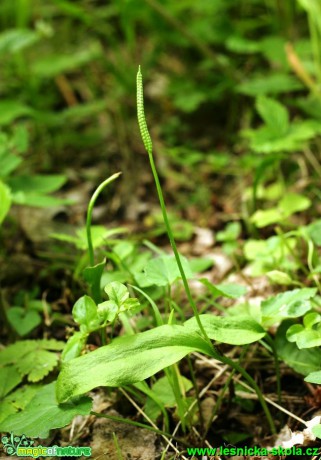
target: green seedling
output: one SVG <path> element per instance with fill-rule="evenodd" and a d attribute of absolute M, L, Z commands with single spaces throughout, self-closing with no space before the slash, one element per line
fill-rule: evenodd
<path fill-rule="evenodd" d="M 278 152 L 289 152 L 302 149 L 305 143 L 309 140 L 317 136 L 321 131 L 320 124 L 313 120 L 303 120 L 295 122 L 290 122 L 287 109 L 279 102 L 273 99 L 261 96 L 256 99 L 256 107 L 258 112 L 265 123 L 262 127 L 255 130 L 248 130 L 243 132 L 244 136 L 250 140 L 250 145 L 253 151 L 257 153 L 261 153 L 270 154 Z"/>
<path fill-rule="evenodd" d="M 289 342 L 286 337 L 286 333 L 290 326 L 293 325 L 293 320 L 289 319 L 282 322 L 278 328 L 274 341 L 279 359 L 285 363 L 296 372 L 301 375 L 306 376 L 312 373 L 319 372 L 321 368 L 321 351 L 319 347 L 299 349 L 295 342 Z"/>
<path fill-rule="evenodd" d="M 75 322 L 79 324 L 80 331 L 73 334 L 68 340 L 63 352 L 62 357 L 63 361 L 68 361 L 80 355 L 85 345 L 90 334 L 96 331 L 105 330 L 107 326 L 113 325 L 121 313 L 127 313 L 133 311 L 137 312 L 140 308 L 140 304 L 136 298 L 130 298 L 128 290 L 123 284 L 116 281 L 105 286 L 105 291 L 109 298 L 109 300 L 102 302 L 97 305 L 91 297 L 87 296 L 81 297 L 74 305 L 72 312 Z"/>
<path fill-rule="evenodd" d="M 283 271 L 292 271 L 297 269 L 300 265 L 293 255 L 297 247 L 298 239 L 291 235 L 273 236 L 265 240 L 254 240 L 250 239 L 246 241 L 243 248 L 245 257 L 250 263 L 251 276 L 258 276 L 276 269 L 280 269 Z"/>
<path fill-rule="evenodd" d="M 8 321 L 13 329 L 17 332 L 20 337 L 23 337 L 27 335 L 40 324 L 41 324 L 42 320 L 41 313 L 43 313 L 44 307 L 42 301 L 33 300 L 26 300 L 24 307 L 18 306 L 13 306 L 6 309 L 6 314 Z"/>
<path fill-rule="evenodd" d="M 287 339 L 291 342 L 295 342 L 299 349 L 316 347 L 321 345 L 321 315 L 316 312 L 311 312 L 306 314 L 303 318 L 303 325 L 299 324 L 293 325 L 288 329 L 286 335 Z"/>
<path fill-rule="evenodd" d="M 229 255 L 233 254 L 238 248 L 238 241 L 237 241 L 240 236 L 241 232 L 241 226 L 239 222 L 232 222 L 227 224 L 224 230 L 217 232 L 216 237 L 217 242 L 222 242 L 222 248 L 225 253 Z"/>
<path fill-rule="evenodd" d="M 304 211 L 310 207 L 312 203 L 309 199 L 301 195 L 294 193 L 285 193 L 276 207 L 269 208 L 268 210 L 258 210 L 251 216 L 250 221 L 254 224 L 259 228 L 262 228 L 272 224 L 282 224 L 287 222 L 289 217 L 298 212 Z"/>

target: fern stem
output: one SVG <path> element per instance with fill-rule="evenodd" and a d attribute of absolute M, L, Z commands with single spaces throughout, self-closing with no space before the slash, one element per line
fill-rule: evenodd
<path fill-rule="evenodd" d="M 138 121 L 142 139 L 148 154 L 152 172 L 154 179 L 165 225 L 169 239 L 183 283 L 186 294 L 201 332 L 206 341 L 213 347 L 213 346 L 200 320 L 200 316 L 190 290 L 189 286 L 181 261 L 168 217 L 163 194 L 153 156 L 152 147 L 152 142 L 149 133 L 146 121 L 144 110 L 143 85 L 141 70 L 139 65 L 137 76 L 137 109 Z"/>
<path fill-rule="evenodd" d="M 111 182 L 118 178 L 121 172 L 119 172 L 114 174 L 101 183 L 97 188 L 93 194 L 89 202 L 87 212 L 86 227 L 87 243 L 90 266 L 94 266 L 95 262 L 94 261 L 94 250 L 92 240 L 91 228 L 92 216 L 93 209 L 96 201 L 99 195 L 104 188 Z"/>

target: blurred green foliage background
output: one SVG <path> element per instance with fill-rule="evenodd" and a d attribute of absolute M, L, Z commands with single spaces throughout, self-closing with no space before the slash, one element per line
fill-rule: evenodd
<path fill-rule="evenodd" d="M 321 8 L 318 0 L 204 0 L 200 1 L 118 0 L 110 1 L 88 0 L 2 0 L 0 7 L 0 49 L 1 63 L 0 86 L 0 123 L 2 132 L 9 133 L 21 123 L 28 128 L 30 142 L 21 167 L 23 173 L 65 173 L 70 182 L 93 178 L 96 182 L 119 170 L 124 172 L 127 183 L 121 187 L 124 202 L 132 197 L 142 179 L 146 157 L 138 135 L 135 104 L 135 79 L 138 63 L 142 68 L 145 81 L 146 114 L 159 158 L 161 172 L 185 189 L 191 187 L 191 182 L 185 175 L 200 171 L 199 177 L 193 177 L 194 201 L 204 209 L 213 203 L 209 192 L 204 187 L 204 176 L 210 185 L 215 173 L 234 176 L 252 174 L 266 162 L 266 156 L 262 159 L 260 144 L 254 155 L 247 139 L 247 130 L 259 123 L 254 98 L 268 96 L 283 102 L 292 116 L 313 118 L 320 121 L 320 88 L 321 78 L 320 27 Z M 300 64 L 308 76 L 306 81 L 300 71 Z M 309 138 L 319 134 L 316 127 Z"/>

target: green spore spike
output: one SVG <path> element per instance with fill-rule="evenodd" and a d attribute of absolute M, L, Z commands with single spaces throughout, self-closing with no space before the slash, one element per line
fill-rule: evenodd
<path fill-rule="evenodd" d="M 145 148 L 150 156 L 152 153 L 152 143 L 150 135 L 148 129 L 145 116 L 144 109 L 143 83 L 142 73 L 139 65 L 137 76 L 137 110 L 138 122 L 142 139 L 145 147 Z"/>

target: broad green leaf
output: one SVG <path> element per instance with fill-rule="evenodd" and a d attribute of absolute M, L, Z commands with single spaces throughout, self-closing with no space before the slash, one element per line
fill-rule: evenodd
<path fill-rule="evenodd" d="M 100 263 L 94 266 L 90 267 L 86 267 L 83 272 L 84 279 L 87 281 L 90 286 L 91 286 L 97 283 L 100 287 L 100 280 L 106 264 L 106 260 L 105 260 Z"/>
<path fill-rule="evenodd" d="M 119 234 L 127 232 L 127 230 L 123 228 L 107 229 L 103 226 L 95 225 L 91 225 L 91 232 L 93 247 L 97 248 L 107 244 L 110 240 L 108 239 L 115 234 Z M 86 230 L 86 228 L 81 228 L 76 230 L 76 234 L 73 235 L 58 233 L 51 234 L 52 237 L 59 240 L 69 242 L 75 245 L 78 249 L 85 250 L 87 249 L 88 245 Z"/>
<path fill-rule="evenodd" d="M 0 425 L 3 420 L 4 420 L 10 415 L 15 413 L 17 410 L 14 404 L 13 404 L 7 397 L 0 401 L 1 406 L 0 419 Z"/>
<path fill-rule="evenodd" d="M 23 357 L 23 359 L 16 364 L 17 368 L 22 375 L 28 375 L 28 381 L 33 382 L 38 382 L 51 372 L 58 364 L 58 354 L 45 350 L 36 350 Z"/>
<path fill-rule="evenodd" d="M 321 369 L 320 371 L 310 372 L 304 380 L 307 382 L 315 384 L 321 385 Z"/>
<path fill-rule="evenodd" d="M 76 332 L 69 338 L 65 346 L 65 347 L 61 356 L 62 361 L 69 361 L 79 356 L 81 353 L 86 343 L 87 339 L 87 335 L 82 332 Z"/>
<path fill-rule="evenodd" d="M 144 287 L 155 285 L 158 286 L 165 286 L 173 284 L 177 279 L 181 278 L 180 272 L 175 259 L 174 255 L 164 255 L 156 258 L 149 261 L 144 270 L 145 274 Z M 187 278 L 192 278 L 193 274 L 191 270 L 188 262 L 185 257 L 180 255 L 180 259 Z"/>
<path fill-rule="evenodd" d="M 16 29 L 10 29 L 5 31 L 0 34 L 0 54 L 15 53 L 35 43 L 40 39 L 40 35 L 36 32 L 26 29 L 18 28 Z"/>
<path fill-rule="evenodd" d="M 83 326 L 84 330 L 89 331 L 96 329 L 98 327 L 99 323 L 97 312 L 97 306 L 90 296 L 85 295 L 78 299 L 74 306 L 73 305 L 72 313 L 74 320 L 81 326 Z"/>
<path fill-rule="evenodd" d="M 276 223 L 281 222 L 284 218 L 278 208 L 270 208 L 272 209 L 262 210 L 258 210 L 252 215 L 250 219 L 252 223 L 253 223 L 257 226 L 256 227 L 260 228 Z"/>
<path fill-rule="evenodd" d="M 119 312 L 119 308 L 117 304 L 113 301 L 107 301 L 100 303 L 97 310 L 97 311 L 99 319 L 100 317 L 101 324 L 105 324 L 114 322 Z"/>
<path fill-rule="evenodd" d="M 110 344 L 83 356 L 73 359 L 63 366 L 57 382 L 57 397 L 60 402 L 66 401 L 73 396 L 83 394 L 98 386 L 119 386 L 139 382 L 151 376 L 181 359 L 191 352 L 196 351 L 211 355 L 212 349 L 208 343 L 196 332 L 190 331 L 184 326 L 172 325 L 164 325 L 145 332 L 130 336 L 121 337 L 115 340 Z"/>
<path fill-rule="evenodd" d="M 303 288 L 301 289 L 296 289 L 279 294 L 266 300 L 261 303 L 262 319 L 263 324 L 267 327 L 277 323 L 282 320 L 288 318 L 294 318 L 302 316 L 311 309 L 311 304 L 310 299 L 316 295 L 316 288 Z"/>
<path fill-rule="evenodd" d="M 311 313 L 306 314 L 303 319 L 303 323 L 305 328 L 310 328 L 310 329 L 315 325 L 321 322 L 321 316 L 319 313 L 315 312 L 311 312 Z"/>
<path fill-rule="evenodd" d="M 0 351 L 0 366 L 19 363 L 23 360 L 25 355 L 28 355 L 32 353 L 37 353 L 38 350 L 53 350 L 58 351 L 63 349 L 66 343 L 57 341 L 53 339 L 47 340 L 43 340 L 28 340 L 18 341 L 13 344 L 8 346 L 3 350 Z"/>
<path fill-rule="evenodd" d="M 280 93 L 299 90 L 303 88 L 303 85 L 294 77 L 287 74 L 280 74 L 275 73 L 265 76 L 260 76 L 249 79 L 244 81 L 237 86 L 237 92 L 244 94 L 251 96 L 270 95 L 275 95 Z"/>
<path fill-rule="evenodd" d="M 321 128 L 321 123 L 314 120 L 303 120 L 305 121 L 294 122 L 290 124 L 288 131 L 284 134 L 274 132 L 270 126 L 264 126 L 256 130 L 251 130 L 243 131 L 244 136 L 250 139 L 250 143 L 251 147 L 255 152 L 268 154 L 280 152 L 287 152 L 295 150 L 302 149 L 306 142 L 310 139 L 320 134 Z"/>
<path fill-rule="evenodd" d="M 26 153 L 28 149 L 29 145 L 29 133 L 27 127 L 24 125 L 18 124 L 20 125 L 15 126 L 11 140 L 10 144 L 15 153 L 21 154 L 22 153 Z"/>
<path fill-rule="evenodd" d="M 234 284 L 221 284 L 215 285 L 209 282 L 206 278 L 201 278 L 203 279 L 198 280 L 207 287 L 212 294 L 214 298 L 223 297 L 225 297 L 235 299 L 240 297 L 245 294 L 246 294 L 247 290 L 246 287 L 240 285 Z"/>
<path fill-rule="evenodd" d="M 106 271 L 102 274 L 100 286 L 103 289 L 105 285 L 111 282 L 117 281 L 123 283 L 128 281 L 129 279 L 129 273 L 126 271 L 117 270 L 114 270 L 110 271 Z"/>
<path fill-rule="evenodd" d="M 273 99 L 263 96 L 259 96 L 256 101 L 256 106 L 257 110 L 271 132 L 272 132 L 277 136 L 281 136 L 286 134 L 289 128 L 289 122 L 288 113 L 285 107 L 277 101 Z"/>
<path fill-rule="evenodd" d="M 5 152 L 4 156 L 0 154 L 0 177 L 4 178 L 11 174 L 21 163 L 22 162 L 22 158 L 17 156 L 17 155 L 6 152 Z"/>
<path fill-rule="evenodd" d="M 127 287 L 123 284 L 116 281 L 115 281 L 106 285 L 104 289 L 108 296 L 110 300 L 114 302 L 120 307 L 129 297 L 129 293 Z"/>
<path fill-rule="evenodd" d="M 214 266 L 214 262 L 212 259 L 204 257 L 197 257 L 199 258 L 190 259 L 189 262 L 190 268 L 193 273 L 201 273 L 209 269 Z"/>
<path fill-rule="evenodd" d="M 101 55 L 102 49 L 98 42 L 87 43 L 84 49 L 67 54 L 48 55 L 43 58 L 38 57 L 38 58 L 33 65 L 32 71 L 37 77 L 44 78 L 51 78 L 62 73 L 67 73 L 86 64 Z"/>
<path fill-rule="evenodd" d="M 319 121 L 320 123 L 321 119 L 321 102 L 319 98 L 311 94 L 309 97 L 297 98 L 296 101 L 297 106 L 301 109 L 310 117 Z"/>
<path fill-rule="evenodd" d="M 296 342 L 299 349 L 311 348 L 316 347 L 321 345 L 321 336 L 320 331 L 313 330 L 309 329 L 304 329 L 301 325 L 300 329 L 298 324 L 298 328 L 294 328 L 294 326 L 290 327 L 287 333 L 287 339 L 291 342 Z"/>
<path fill-rule="evenodd" d="M 269 61 L 273 64 L 273 72 L 272 76 L 276 71 L 276 68 L 282 68 L 288 71 L 288 61 L 285 49 L 286 41 L 285 37 L 281 37 L 280 35 L 274 35 L 270 36 L 266 34 L 260 42 L 260 46 L 263 56 Z"/>
<path fill-rule="evenodd" d="M 42 194 L 46 194 L 58 190 L 67 181 L 67 177 L 63 175 L 19 175 L 21 176 L 16 176 L 9 179 L 8 183 L 14 192 L 19 191 L 30 193 L 30 192 Z"/>
<path fill-rule="evenodd" d="M 110 300 L 99 304 L 98 307 L 98 313 L 105 323 L 105 321 L 113 322 L 117 315 L 131 310 L 135 310 L 140 307 L 139 301 L 135 298 L 129 298 L 129 293 L 127 287 L 121 283 L 117 281 L 112 282 L 107 284 L 104 289 L 108 296 Z"/>
<path fill-rule="evenodd" d="M 3 399 L 1 401 L 0 422 L 5 419 L 10 415 L 20 410 L 24 409 L 29 402 L 34 396 L 41 386 L 37 385 L 31 385 L 29 384 L 19 388 L 13 392 L 9 394 Z"/>
<path fill-rule="evenodd" d="M 76 125 L 86 120 L 90 120 L 94 116 L 106 111 L 107 107 L 108 109 L 109 100 L 105 99 L 100 99 L 90 102 L 81 104 L 77 104 L 74 106 L 69 107 L 59 113 L 55 114 L 55 123 L 52 124 L 59 126 L 59 125 L 67 123 L 72 125 Z M 41 112 L 38 117 L 41 118 Z"/>
<path fill-rule="evenodd" d="M 244 246 L 244 254 L 247 260 L 256 260 L 257 257 L 265 257 L 269 252 L 267 249 L 267 243 L 266 241 L 258 240 L 254 240 L 248 239 L 250 240 L 247 240 Z"/>
<path fill-rule="evenodd" d="M 289 216 L 297 212 L 302 211 L 308 209 L 311 205 L 311 200 L 299 194 L 293 193 L 286 193 L 283 197 L 279 203 L 278 207 L 284 216 Z"/>
<path fill-rule="evenodd" d="M 266 273 L 267 277 L 274 283 L 287 286 L 287 285 L 291 285 L 294 283 L 290 276 L 286 273 L 278 270 L 273 270 Z"/>
<path fill-rule="evenodd" d="M 1 368 L 0 369 L 1 378 L 0 381 L 0 399 L 1 399 L 5 396 L 22 381 L 22 377 L 21 375 L 17 370 L 17 369 L 12 366 L 6 366 Z"/>
<path fill-rule="evenodd" d="M 96 266 L 86 267 L 83 271 L 83 276 L 89 285 L 90 286 L 92 295 L 95 301 L 99 302 L 101 299 L 101 295 L 100 291 L 101 281 L 102 275 L 104 271 L 106 263 L 106 260 L 104 260 L 100 263 L 95 265 Z"/>
<path fill-rule="evenodd" d="M 0 100 L 0 125 L 9 125 L 18 118 L 25 116 L 29 116 L 33 114 L 33 110 L 29 107 L 25 105 L 17 100 Z"/>
<path fill-rule="evenodd" d="M 304 325 L 298 324 L 293 325 L 288 329 L 286 333 L 286 337 L 289 342 L 296 342 L 299 349 L 316 347 L 321 345 L 321 316 L 315 312 L 311 312 L 304 316 L 303 321 Z"/>
<path fill-rule="evenodd" d="M 236 53 L 242 53 L 249 54 L 256 53 L 260 51 L 260 46 L 258 42 L 254 40 L 250 40 L 238 35 L 231 35 L 226 41 L 225 45 L 227 48 L 229 50 Z"/>
<path fill-rule="evenodd" d="M 217 316 L 210 314 L 200 315 L 200 319 L 205 330 L 209 338 L 223 343 L 227 343 L 233 345 L 241 345 L 251 343 L 261 339 L 266 333 L 262 326 L 249 316 L 227 317 Z M 195 332 L 200 331 L 195 316 L 184 323 L 184 326 L 190 330 Z"/>
<path fill-rule="evenodd" d="M 223 231 L 221 231 L 217 232 L 216 236 L 216 240 L 219 241 L 234 241 L 240 236 L 241 230 L 241 226 L 239 222 L 231 222 L 226 225 L 226 226 Z"/>
<path fill-rule="evenodd" d="M 37 311 L 33 310 L 27 310 L 26 308 L 18 307 L 10 307 L 7 311 L 7 318 L 9 322 L 13 328 L 20 336 L 25 336 L 41 323 L 41 317 Z"/>
<path fill-rule="evenodd" d="M 28 193 L 20 191 L 12 194 L 12 199 L 14 203 L 21 205 L 31 206 L 38 207 L 51 207 L 58 206 L 71 203 L 70 199 L 62 199 L 38 193 L 31 193 L 33 192 Z"/>
<path fill-rule="evenodd" d="M 51 429 L 60 428 L 69 424 L 76 415 L 89 415 L 93 401 L 87 397 L 82 397 L 76 401 L 61 405 L 56 402 L 55 393 L 56 381 L 42 387 L 30 401 L 23 411 L 10 415 L 0 423 L 0 431 L 5 432 L 13 432 L 17 435 L 25 434 L 28 437 L 42 438 L 43 439 L 47 438 Z"/>
<path fill-rule="evenodd" d="M 292 322 L 288 321 L 284 321 L 279 327 L 276 335 L 275 344 L 278 356 L 282 360 L 289 366 L 299 373 L 305 375 L 321 370 L 321 352 L 320 348 L 299 349 L 295 343 L 290 343 L 286 338 L 286 332 Z"/>
<path fill-rule="evenodd" d="M 307 230 L 310 237 L 316 245 L 321 246 L 321 220 L 318 220 L 314 222 L 307 227 Z"/>
<path fill-rule="evenodd" d="M 128 257 L 134 252 L 135 246 L 132 242 L 126 241 L 121 241 L 115 245 L 112 252 L 118 256 L 120 260 L 124 260 Z"/>
<path fill-rule="evenodd" d="M 1 180 L 0 183 L 0 226 L 7 214 L 11 206 L 11 194 L 9 189 Z"/>
<path fill-rule="evenodd" d="M 273 236 L 265 240 L 249 240 L 245 242 L 244 248 L 244 252 L 245 256 L 248 260 L 255 261 L 261 261 L 268 264 L 268 266 L 272 264 L 275 266 L 280 267 L 282 266 L 282 262 L 284 262 L 289 254 L 295 249 L 297 242 L 297 238 L 287 238 L 286 243 L 284 239 L 278 236 Z"/>
<path fill-rule="evenodd" d="M 267 210 L 258 210 L 252 215 L 251 220 L 258 228 L 264 227 L 271 224 L 280 222 L 289 217 L 293 214 L 297 212 L 305 210 L 311 206 L 311 201 L 307 198 L 301 195 L 294 193 L 286 193 L 282 198 L 278 204 L 276 208 L 272 208 Z"/>
<path fill-rule="evenodd" d="M 155 384 L 153 385 L 151 390 L 154 394 L 158 401 L 165 407 L 176 407 L 176 402 L 175 395 L 173 391 L 172 387 L 167 377 L 166 376 L 157 380 Z M 161 414 L 161 410 L 159 406 L 153 399 L 149 397 L 146 402 L 145 409 L 145 413 L 154 421 L 156 421 L 157 417 Z M 180 382 L 184 388 L 185 392 L 189 391 L 193 386 L 192 382 L 183 376 L 180 378 Z"/>

